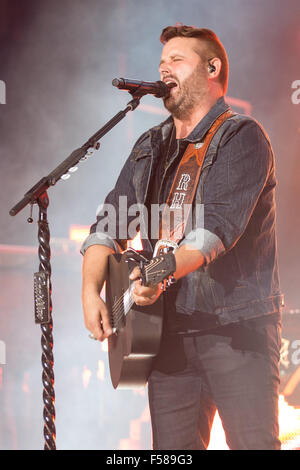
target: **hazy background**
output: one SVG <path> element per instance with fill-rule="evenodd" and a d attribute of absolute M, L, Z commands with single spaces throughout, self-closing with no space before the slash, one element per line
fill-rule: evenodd
<path fill-rule="evenodd" d="M 213 29 L 222 41 L 228 53 L 230 65 L 229 96 L 250 102 L 253 116 L 262 123 L 270 136 L 277 159 L 278 242 L 282 290 L 286 295 L 286 310 L 300 308 L 299 279 L 299 198 L 300 106 L 292 103 L 292 82 L 300 79 L 300 0 L 213 0 L 209 2 L 202 0 L 101 0 L 0 0 L 0 79 L 6 83 L 6 104 L 0 104 L 0 190 L 1 210 L 0 245 L 36 245 L 37 226 L 26 222 L 29 212 L 28 207 L 15 217 L 8 216 L 9 210 L 37 180 L 46 175 L 86 140 L 129 101 L 130 95 L 111 86 L 112 79 L 120 76 L 150 81 L 159 79 L 158 70 L 161 48 L 159 36 L 165 26 L 178 22 Z M 110 385 L 102 385 L 101 408 L 97 417 L 98 435 L 95 431 L 93 402 L 99 407 L 97 382 L 85 402 L 89 402 L 89 410 L 84 410 L 82 394 L 74 401 L 72 410 L 67 413 L 63 401 L 79 392 L 71 392 L 71 384 L 77 383 L 74 377 L 64 385 L 60 364 L 66 364 L 68 352 L 71 361 L 83 354 L 78 374 L 94 360 L 95 348 L 88 340 L 81 319 L 80 294 L 80 255 L 75 254 L 69 269 L 63 270 L 59 260 L 52 260 L 56 269 L 53 274 L 57 344 L 56 356 L 60 413 L 58 417 L 60 448 L 112 448 L 118 445 L 119 439 L 129 434 L 129 420 L 141 415 L 147 398 L 136 395 L 130 412 L 132 392 L 112 396 Z M 0 448 L 32 448 L 40 446 L 40 428 L 36 429 L 33 421 L 35 399 L 31 397 L 26 426 L 24 422 L 24 374 L 31 383 L 31 391 L 40 376 L 38 330 L 32 325 L 31 303 L 32 273 L 38 264 L 33 256 L 28 259 L 21 283 L 23 289 L 22 300 L 16 305 L 15 277 L 9 268 L 3 276 L 0 338 L 7 343 L 7 364 L 3 367 L 0 391 L 6 398 L 13 395 L 7 389 L 9 383 L 14 391 L 20 382 L 22 388 L 2 412 L 0 428 Z M 71 224 L 89 225 L 94 221 L 96 208 L 111 188 L 135 140 L 143 131 L 162 120 L 163 116 L 138 109 L 102 139 L 100 150 L 67 181 L 61 181 L 49 191 L 50 202 L 49 215 L 52 238 L 67 238 Z M 17 358 L 10 343 L 13 332 L 25 351 Z M 142 102 L 162 110 L 161 100 L 147 96 Z M 75 425 L 69 426 L 71 417 L 75 408 L 82 436 Z M 122 426 L 115 415 L 114 433 L 110 426 L 111 414 L 120 413 Z M 144 446 L 151 446 L 149 424 L 146 426 Z M 13 408 L 16 416 L 13 422 L 6 417 Z M 125 400 L 129 416 L 121 416 Z"/>

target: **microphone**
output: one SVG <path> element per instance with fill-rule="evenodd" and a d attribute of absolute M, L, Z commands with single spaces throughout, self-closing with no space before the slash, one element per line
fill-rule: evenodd
<path fill-rule="evenodd" d="M 161 81 L 151 82 L 141 81 L 129 79 L 120 78 L 116 78 L 112 80 L 112 85 L 122 90 L 128 90 L 130 93 L 137 92 L 137 94 L 141 93 L 141 96 L 147 94 L 152 94 L 156 97 L 161 98 L 167 96 L 169 93 L 170 88 L 177 85 L 175 83 L 171 83 L 168 85 Z"/>

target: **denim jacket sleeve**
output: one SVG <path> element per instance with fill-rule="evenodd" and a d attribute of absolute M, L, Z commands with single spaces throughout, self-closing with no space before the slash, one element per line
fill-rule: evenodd
<path fill-rule="evenodd" d="M 90 227 L 90 234 L 84 242 L 81 248 L 81 252 L 83 255 L 89 246 L 97 244 L 107 246 L 118 252 L 120 247 L 124 249 L 124 244 L 128 239 L 128 227 L 136 214 L 132 216 L 128 215 L 128 207 L 134 206 L 137 202 L 135 188 L 133 180 L 135 160 L 134 157 L 139 146 L 147 137 L 148 133 L 144 133 L 138 140 L 134 146 L 130 155 L 124 165 L 117 180 L 115 187 L 106 197 L 104 203 L 100 205 L 98 209 L 96 222 Z"/>
<path fill-rule="evenodd" d="M 216 161 L 212 166 L 206 178 L 203 195 L 204 213 L 204 228 L 219 237 L 222 241 L 226 251 L 230 250 L 237 242 L 244 232 L 263 192 L 269 185 L 272 189 L 275 183 L 273 153 L 268 138 L 258 123 L 254 120 L 247 118 L 245 120 L 237 123 L 228 134 L 226 134 L 221 142 Z"/>
<path fill-rule="evenodd" d="M 248 223 L 260 199 L 263 192 L 273 188 L 275 184 L 274 165 L 274 158 L 269 140 L 261 127 L 255 120 L 245 116 L 244 118 L 234 122 L 224 134 L 220 142 L 216 158 L 212 163 L 206 176 L 203 188 L 202 203 L 203 216 L 200 220 L 201 224 L 196 226 L 194 238 L 199 241 L 193 244 L 203 251 L 207 264 L 228 251 L 235 245 L 246 229 Z M 182 242 L 193 245 L 188 240 L 194 240 L 190 233 L 187 240 Z"/>

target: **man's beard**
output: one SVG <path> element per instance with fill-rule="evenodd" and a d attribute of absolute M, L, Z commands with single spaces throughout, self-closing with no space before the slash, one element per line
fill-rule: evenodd
<path fill-rule="evenodd" d="M 180 96 L 173 96 L 172 94 L 168 97 L 164 99 L 164 103 L 165 107 L 175 118 L 179 119 L 183 119 L 188 118 L 193 109 L 199 105 L 203 99 L 207 91 L 206 86 L 206 79 L 204 76 L 204 68 L 203 64 L 199 64 L 197 68 L 194 71 L 185 81 L 180 84 Z M 176 79 L 175 75 L 173 78 Z"/>

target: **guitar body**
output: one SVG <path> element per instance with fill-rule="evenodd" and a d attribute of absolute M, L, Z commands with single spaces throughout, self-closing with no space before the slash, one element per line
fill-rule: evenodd
<path fill-rule="evenodd" d="M 106 302 L 110 313 L 112 326 L 116 328 L 116 332 L 108 338 L 108 351 L 111 380 L 114 388 L 136 388 L 145 386 L 149 376 L 153 359 L 157 354 L 159 349 L 162 331 L 163 314 L 162 295 L 153 305 L 142 307 L 138 306 L 132 301 L 132 306 L 128 301 L 131 282 L 129 278 L 131 262 L 126 262 L 127 259 L 126 252 L 122 254 L 114 254 L 109 256 L 108 265 L 108 279 L 106 285 Z"/>

